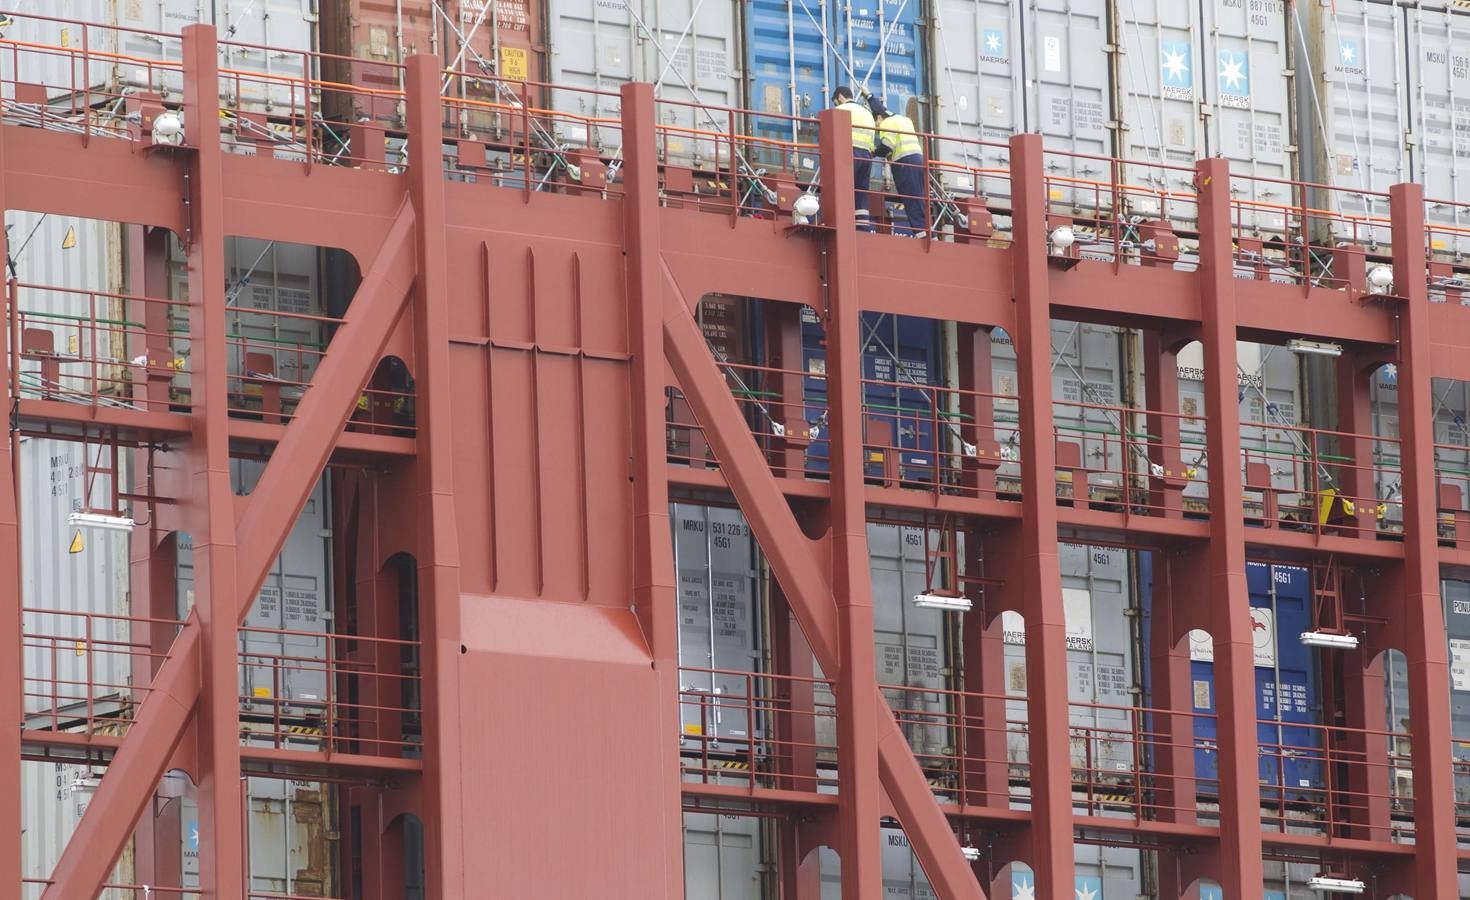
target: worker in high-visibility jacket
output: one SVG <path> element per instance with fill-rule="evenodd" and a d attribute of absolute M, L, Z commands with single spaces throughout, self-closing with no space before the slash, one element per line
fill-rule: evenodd
<path fill-rule="evenodd" d="M 838 87 L 833 93 L 831 98 L 835 108 L 845 110 L 851 114 L 856 216 L 857 229 L 861 231 L 872 231 L 869 221 L 869 195 L 873 155 L 877 141 L 874 116 L 867 107 L 855 101 L 852 91 L 846 87 Z"/>
<path fill-rule="evenodd" d="M 923 147 L 910 117 L 891 113 L 876 99 L 871 101 L 878 132 L 876 156 L 887 158 L 895 189 L 902 200 L 905 212 L 903 224 L 895 223 L 894 233 L 916 237 L 926 237 L 928 226 L 925 204 L 927 179 Z"/>

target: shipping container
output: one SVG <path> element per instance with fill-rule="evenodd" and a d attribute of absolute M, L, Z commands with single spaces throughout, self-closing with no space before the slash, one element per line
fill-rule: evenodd
<path fill-rule="evenodd" d="M 940 323 L 934 320 L 865 312 L 860 323 L 864 392 L 865 471 L 869 477 L 882 477 L 887 460 L 883 449 L 893 449 L 900 478 L 905 481 L 933 481 L 934 453 L 936 436 L 935 391 L 926 389 L 942 385 L 943 353 Z M 802 339 L 805 377 L 806 420 L 818 427 L 818 435 L 807 451 L 808 472 L 829 472 L 827 416 L 826 341 L 824 330 L 813 309 L 802 307 Z"/>
<path fill-rule="evenodd" d="M 1135 706 L 1139 643 L 1128 611 L 1134 607 L 1130 552 L 1110 547 L 1062 543 L 1059 551 L 1066 630 L 1071 763 L 1075 781 L 1097 785 L 1124 785 L 1138 768 L 1131 707 Z M 1027 721 L 1026 637 L 1024 620 L 1018 613 L 1003 612 L 1002 619 L 1006 677 L 1007 721 Z M 1008 759 L 1013 765 L 1029 762 L 1025 733 L 1008 731 Z"/>
<path fill-rule="evenodd" d="M 1303 457 L 1311 452 L 1301 431 L 1292 430 L 1300 425 L 1302 381 L 1298 357 L 1282 346 L 1237 341 L 1237 374 L 1243 462 L 1267 464 L 1273 486 L 1285 490 L 1300 490 L 1311 485 Z M 1206 449 L 1203 347 L 1197 341 L 1185 346 L 1177 355 L 1180 413 L 1184 417 L 1180 423 L 1183 463 L 1198 472 L 1185 489 L 1186 501 L 1197 511 L 1207 510 L 1208 472 Z"/>
<path fill-rule="evenodd" d="M 1444 578 L 1441 583 L 1447 630 L 1450 667 L 1450 706 L 1454 757 L 1457 763 L 1455 771 L 1455 795 L 1459 817 L 1463 818 L 1470 807 L 1470 581 L 1463 578 Z M 1390 694 L 1390 728 L 1395 729 L 1402 727 L 1400 722 L 1407 714 L 1407 696 L 1402 697 L 1402 708 L 1393 706 L 1400 698 L 1395 694 Z"/>
<path fill-rule="evenodd" d="M 248 823 L 245 839 L 248 849 L 250 891 L 294 897 L 333 897 L 337 889 L 337 834 L 339 829 L 333 785 L 322 782 L 285 778 L 246 777 L 244 781 L 244 804 Z M 184 887 L 199 886 L 199 819 L 196 803 L 186 796 L 179 805 L 183 843 L 180 852 Z M 303 745 L 288 748 L 314 750 L 319 748 Z M 245 742 L 262 739 L 246 736 Z M 270 745 L 272 738 L 264 738 L 266 745 Z"/>
<path fill-rule="evenodd" d="M 1247 576 L 1255 651 L 1255 687 L 1259 742 L 1263 749 L 1258 769 L 1264 798 L 1290 802 L 1321 802 L 1323 774 L 1321 731 L 1313 727 L 1322 723 L 1317 651 L 1300 643 L 1299 634 L 1313 630 L 1311 573 L 1302 567 L 1247 563 Z M 1213 663 L 1213 642 L 1206 632 L 1197 631 L 1190 634 L 1191 675 L 1196 746 L 1195 767 L 1203 788 L 1218 778 L 1216 739 L 1216 690 Z"/>
<path fill-rule="evenodd" d="M 830 105 L 831 92 L 840 86 L 868 89 L 892 110 L 909 114 L 921 128 L 927 123 L 929 48 L 929 31 L 922 4 L 908 0 L 873 0 L 861 3 L 824 3 L 817 0 L 753 0 L 744 6 L 746 99 L 754 114 L 749 130 L 758 136 L 776 140 L 815 143 L 815 134 L 798 126 L 789 116 L 813 117 Z"/>
<path fill-rule="evenodd" d="M 722 694 L 746 699 L 752 688 L 748 678 L 733 673 L 760 672 L 763 660 L 759 553 L 749 525 L 737 509 L 678 503 L 671 505 L 674 563 L 678 580 L 680 617 L 678 635 L 682 692 L 712 694 L 711 706 L 703 710 L 689 698 L 681 703 L 685 744 L 702 750 L 738 752 L 762 724 L 751 720 L 743 699 L 725 708 L 717 698 Z"/>
<path fill-rule="evenodd" d="M 49 762 L 23 761 L 18 776 L 20 780 L 22 823 L 21 832 L 22 878 L 48 880 L 95 793 L 106 768 L 75 762 Z M 108 878 L 109 883 L 135 884 L 134 846 L 130 839 Z M 131 890 L 106 889 L 98 894 L 98 900 L 136 900 Z M 17 893 L 21 900 L 40 900 L 44 885 L 26 884 Z"/>
<path fill-rule="evenodd" d="M 251 698 L 243 703 L 242 715 L 269 716 L 276 712 L 288 717 L 312 719 L 320 716 L 327 698 L 327 635 L 332 631 L 331 538 L 326 478 L 313 489 L 280 555 L 273 564 L 245 622 L 240 641 L 242 660 L 240 671 L 242 697 Z M 193 543 L 187 534 L 178 535 L 178 588 L 181 619 L 194 601 Z M 264 463 L 234 458 L 231 462 L 232 486 L 237 494 L 249 494 L 260 477 Z"/>
<path fill-rule="evenodd" d="M 762 836 L 762 818 L 751 816 L 722 815 L 685 812 L 684 817 L 685 900 L 760 900 L 767 896 L 763 882 L 770 863 L 765 857 Z"/>
<path fill-rule="evenodd" d="M 319 32 L 324 76 L 330 81 L 380 90 L 402 90 L 405 86 L 403 64 L 414 54 L 430 54 L 442 60 L 441 69 L 473 75 L 495 75 L 512 82 L 542 82 L 546 80 L 544 6 L 537 0 L 336 0 L 321 4 Z M 498 80 L 458 77 L 446 80 L 447 95 L 471 101 L 451 112 L 464 134 L 483 137 L 509 124 L 486 104 L 540 106 L 539 88 L 507 85 Z M 328 117 L 336 121 L 355 121 L 363 115 L 387 126 L 406 126 L 406 109 L 396 100 L 353 95 L 351 109 L 339 109 L 349 98 L 337 92 L 324 96 Z"/>
<path fill-rule="evenodd" d="M 940 141 L 937 159 L 968 168 L 1004 169 L 1009 157 L 1003 148 L 976 146 L 975 141 L 1003 142 L 1018 132 L 1040 133 L 1048 149 L 1103 157 L 1114 155 L 1109 58 L 1102 50 L 1108 45 L 1110 7 L 1105 0 L 1039 0 L 1025 5 L 1002 0 L 942 0 L 934 5 L 933 81 L 937 107 L 934 131 L 963 141 Z M 1055 155 L 1048 159 L 1048 174 L 1085 180 L 1106 179 L 1110 174 L 1104 161 Z M 1009 183 L 1003 178 L 987 179 L 977 185 L 970 174 L 950 171 L 949 186 L 964 193 L 982 187 L 988 196 L 998 199 L 1009 196 Z M 1051 200 L 1080 202 L 1089 192 L 1059 186 Z"/>
<path fill-rule="evenodd" d="M 950 710 L 945 691 L 952 686 L 954 673 L 949 659 L 950 629 L 953 618 L 941 610 L 919 608 L 912 602 L 915 596 L 947 583 L 938 560 L 931 576 L 928 545 L 937 539 L 920 528 L 868 524 L 867 535 L 872 583 L 876 674 L 880 684 L 904 687 L 907 690 L 884 690 L 889 703 L 908 723 L 904 728 L 913 751 L 929 758 L 940 756 L 956 743 L 954 733 L 942 724 Z"/>
<path fill-rule="evenodd" d="M 580 117 L 615 118 L 620 114 L 618 92 L 622 84 L 637 81 L 652 83 L 659 98 L 673 102 L 659 105 L 659 124 L 677 129 L 664 137 L 664 162 L 702 169 L 730 166 L 728 145 L 721 146 L 707 136 L 709 132 L 727 133 L 735 123 L 734 117 L 697 106 L 739 109 L 742 105 L 739 3 L 695 0 L 643 0 L 637 3 L 603 2 L 596 0 L 548 0 L 546 13 L 550 79 L 559 89 L 552 91 L 551 108 Z M 610 155 L 620 149 L 620 129 L 604 131 L 602 141 L 570 122 L 558 120 L 558 136 L 576 145 L 592 145 Z"/>
<path fill-rule="evenodd" d="M 154 0 L 150 2 L 119 2 L 115 0 L 18 0 L 6 9 L 16 22 L 5 34 L 8 40 L 71 48 L 107 55 L 86 65 L 55 52 L 22 52 L 18 58 L 25 82 L 46 85 L 51 103 L 79 101 L 111 114 L 125 92 L 153 92 L 171 106 L 182 103 L 182 40 L 178 36 L 184 27 L 202 22 L 215 25 L 221 41 L 220 67 L 244 74 L 221 82 L 228 107 L 269 115 L 286 115 L 304 101 L 300 79 L 315 74 L 310 55 L 316 48 L 316 0 Z M 298 79 L 295 84 L 265 78 Z M 76 22 L 93 23 L 93 27 L 81 28 Z M 172 68 L 152 63 L 172 63 Z"/>
<path fill-rule="evenodd" d="M 1145 2 L 1117 3 L 1122 53 L 1119 118 L 1126 132 L 1124 155 L 1131 159 L 1187 166 L 1204 157 L 1225 156 L 1236 174 L 1280 180 L 1293 178 L 1293 91 L 1289 23 L 1285 2 L 1232 0 L 1216 3 Z M 1231 189 L 1235 199 L 1254 203 L 1245 211 L 1241 224 L 1268 233 L 1279 233 L 1286 222 L 1280 207 L 1293 205 L 1286 185 L 1266 181 L 1241 183 Z M 1191 172 L 1162 172 L 1139 166 L 1129 182 L 1192 192 Z"/>

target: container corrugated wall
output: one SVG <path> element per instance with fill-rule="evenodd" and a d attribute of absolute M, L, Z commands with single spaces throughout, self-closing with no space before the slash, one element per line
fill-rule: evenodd
<path fill-rule="evenodd" d="M 22 809 L 22 878 L 49 879 L 61 855 L 92 799 L 103 768 L 68 762 L 44 762 L 24 761 L 19 772 Z M 131 839 L 125 846 L 118 862 L 107 879 L 112 883 L 135 884 L 134 848 Z M 98 893 L 99 900 L 134 900 L 133 891 L 108 889 Z M 22 900 L 39 900 L 44 885 L 25 885 L 17 894 Z"/>

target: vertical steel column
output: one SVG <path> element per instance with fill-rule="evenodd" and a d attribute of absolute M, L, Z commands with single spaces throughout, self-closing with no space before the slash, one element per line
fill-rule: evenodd
<path fill-rule="evenodd" d="M 841 662 L 836 689 L 838 709 L 839 842 L 844 900 L 876 897 L 882 890 L 879 780 L 877 744 L 879 712 L 871 685 L 876 683 L 871 576 L 869 569 L 864 494 L 860 312 L 857 284 L 857 233 L 854 228 L 851 117 L 845 112 L 827 109 L 819 118 L 822 171 L 822 216 L 829 229 L 820 251 L 825 257 L 827 375 L 830 434 L 832 591 L 838 605 Z"/>
<path fill-rule="evenodd" d="M 666 449 L 662 293 L 656 118 L 656 104 L 652 85 L 639 82 L 621 87 L 625 190 L 624 198 L 630 375 L 633 523 L 633 604 L 653 656 L 664 735 L 680 733 L 678 634 L 678 612 L 671 544 Z M 666 820 L 663 893 L 669 897 L 682 896 L 685 887 L 682 866 L 682 818 L 671 813 Z M 661 768 L 667 782 L 659 787 L 671 806 L 677 804 L 680 788 L 677 749 L 672 741 L 664 741 L 669 757 Z"/>
<path fill-rule="evenodd" d="M 1025 619 L 1029 754 L 1033 798 L 1031 814 L 1032 862 L 1039 896 L 1070 900 L 1074 890 L 1074 867 L 1065 618 L 1061 592 L 1056 508 L 1054 423 L 1051 390 L 1050 315 L 1045 175 L 1041 135 L 1025 134 L 1011 138 L 1010 151 L 1014 206 L 1012 262 L 1016 308 L 1015 350 L 1017 359 L 1020 431 L 1022 444 L 1022 520 L 1020 524 L 1022 611 Z"/>
<path fill-rule="evenodd" d="M 186 499 L 190 534 L 193 539 L 197 610 L 202 628 L 203 685 L 196 720 L 199 731 L 200 886 L 204 897 L 233 897 L 245 887 L 248 865 L 244 857 L 244 810 L 240 787 L 240 741 L 238 730 L 238 607 L 236 581 L 235 497 L 231 483 L 229 445 L 228 326 L 225 295 L 223 160 L 219 130 L 219 85 L 216 35 L 212 26 L 196 25 L 183 30 L 184 98 L 188 141 L 194 151 L 189 158 L 190 237 L 187 242 L 193 442 L 185 456 L 192 497 Z"/>
<path fill-rule="evenodd" d="M 462 823 L 465 812 L 457 781 L 462 777 L 461 759 L 459 662 L 461 638 L 459 561 L 452 472 L 452 411 L 448 361 L 448 265 L 443 166 L 443 111 L 437 58 L 417 53 L 408 62 L 407 87 L 410 164 L 409 186 L 416 213 L 416 244 L 418 271 L 413 293 L 416 404 L 418 581 L 422 635 L 424 786 L 423 815 L 426 888 L 429 896 L 458 896 L 472 890 L 463 883 Z"/>
<path fill-rule="evenodd" d="M 1144 336 L 1145 393 L 1146 397 L 1145 429 L 1150 437 L 1148 444 L 1149 463 L 1163 468 L 1163 477 L 1150 475 L 1148 503 L 1155 508 L 1155 514 L 1170 518 L 1182 518 L 1183 490 L 1187 485 L 1181 453 L 1181 420 L 1177 415 L 1179 408 L 1177 352 L 1164 336 L 1151 329 Z"/>
<path fill-rule="evenodd" d="M 6 730 L 0 745 L 0 773 L 10 773 L 0 779 L 0 820 L 10 823 L 0 830 L 0 890 L 20 895 L 22 876 L 21 731 L 23 727 L 24 672 L 21 553 L 17 485 L 20 474 L 14 450 L 18 443 L 12 431 L 10 415 L 19 398 L 11 395 L 12 352 L 10 323 L 15 314 L 7 272 L 4 302 L 6 339 L 0 345 L 0 395 L 6 399 L 1 408 L 5 430 L 0 439 L 0 574 L 0 606 L 0 623 L 10 622 L 0 647 L 4 676 L 0 678 L 0 723 Z M 4 229 L 0 227 L 0 260 L 9 260 L 8 244 Z M 3 129 L 0 129 L 0 166 L 4 162 Z M 0 180 L 0 217 L 6 208 Z"/>
<path fill-rule="evenodd" d="M 990 329 L 968 323 L 960 323 L 957 327 L 958 382 L 961 393 L 959 398 L 960 432 L 965 442 L 976 446 L 975 457 L 969 457 L 961 447 L 962 473 L 962 487 L 983 499 L 995 499 L 996 475 L 1000 462 L 994 415 L 993 359 Z"/>
<path fill-rule="evenodd" d="M 1155 717 L 1145 741 L 1154 742 L 1152 761 L 1157 778 L 1156 799 L 1158 817 L 1161 821 L 1193 824 L 1197 818 L 1197 786 L 1194 778 L 1195 742 L 1189 655 L 1181 640 L 1177 612 L 1189 600 L 1177 595 L 1163 551 L 1155 551 L 1151 587 L 1153 602 L 1148 628 L 1153 690 L 1149 705 L 1167 712 Z"/>
<path fill-rule="evenodd" d="M 1449 674 L 1446 630 L 1440 594 L 1436 517 L 1437 511 L 1429 310 L 1424 202 L 1422 185 L 1402 184 L 1391 187 L 1390 198 L 1395 293 L 1400 297 L 1400 356 L 1398 377 L 1404 519 L 1404 649 L 1408 672 L 1414 782 L 1415 855 L 1413 861 L 1414 897 L 1453 897 L 1457 895 L 1456 827 L 1451 752 L 1452 730 L 1449 714 Z"/>
<path fill-rule="evenodd" d="M 1210 510 L 1210 535 L 1207 556 L 1210 611 L 1207 616 L 1213 641 L 1218 723 L 1220 819 L 1217 874 L 1226 897 L 1237 898 L 1260 896 L 1263 876 L 1260 833 L 1254 657 L 1245 562 L 1245 544 L 1237 365 L 1237 335 L 1230 196 L 1230 172 L 1227 160 L 1216 158 L 1197 163 L 1200 240 L 1200 283 Z"/>

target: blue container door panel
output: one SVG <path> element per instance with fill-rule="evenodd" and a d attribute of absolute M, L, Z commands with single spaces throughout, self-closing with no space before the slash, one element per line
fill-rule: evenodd
<path fill-rule="evenodd" d="M 814 116 L 825 106 L 831 90 L 846 79 L 835 78 L 829 70 L 834 62 L 818 24 L 825 14 L 824 5 L 817 0 L 750 0 L 746 10 L 750 106 L 753 111 L 776 114 L 770 117 L 755 116 L 750 129 L 755 135 L 775 140 L 813 142 L 816 132 L 806 133 L 783 116 Z M 782 160 L 764 159 L 785 168 Z"/>
<path fill-rule="evenodd" d="M 804 374 L 803 383 L 806 422 L 819 428 L 817 438 L 809 444 L 806 453 L 807 471 L 817 473 L 829 473 L 829 452 L 828 431 L 825 425 L 827 409 L 826 355 L 825 333 L 814 310 L 804 306 L 801 316 L 802 353 Z"/>
<path fill-rule="evenodd" d="M 830 4 L 834 16 L 830 37 L 839 57 L 832 68 L 838 82 L 865 86 L 895 112 L 904 113 L 911 98 L 923 96 L 925 91 L 925 58 L 919 23 L 922 0 L 851 0 L 851 2 Z"/>
<path fill-rule="evenodd" d="M 1258 717 L 1262 720 L 1280 720 L 1280 725 L 1259 725 L 1262 745 L 1282 748 L 1278 753 L 1262 759 L 1262 781 L 1283 787 L 1286 799 L 1319 799 L 1323 781 L 1322 732 L 1316 727 L 1320 702 L 1314 650 L 1301 644 L 1298 635 L 1312 628 L 1310 571 L 1300 567 L 1251 564 L 1247 574 L 1253 607 L 1271 609 L 1273 586 L 1275 593 L 1274 631 L 1276 636 L 1275 669 L 1262 666 L 1257 669 Z"/>
<path fill-rule="evenodd" d="M 1201 661 L 1192 661 L 1190 665 L 1192 692 L 1192 710 L 1194 714 L 1195 769 L 1198 793 L 1205 796 L 1218 796 L 1219 765 L 1217 744 L 1218 736 L 1213 670 L 1213 662 Z"/>

